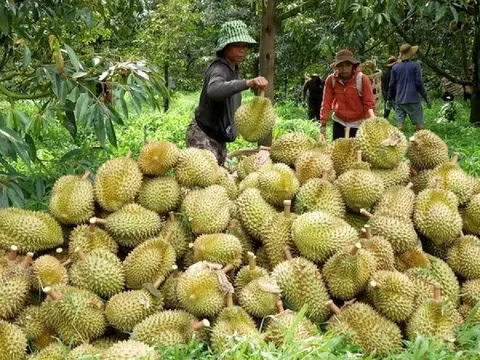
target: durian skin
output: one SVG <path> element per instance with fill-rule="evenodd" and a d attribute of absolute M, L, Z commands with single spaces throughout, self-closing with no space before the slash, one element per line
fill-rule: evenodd
<path fill-rule="evenodd" d="M 253 154 L 243 159 L 238 163 L 237 170 L 238 175 L 240 180 L 243 180 L 249 175 L 260 170 L 268 168 L 273 165 L 271 158 L 269 157 L 261 164 L 257 164 L 256 160 L 257 158 L 257 154 Z"/>
<path fill-rule="evenodd" d="M 322 271 L 324 277 L 331 294 L 337 298 L 344 300 L 350 299 L 364 290 L 376 269 L 376 261 L 374 256 L 366 250 L 359 248 L 353 256 L 347 251 L 340 251 L 333 255 L 325 264 Z"/>
<path fill-rule="evenodd" d="M 387 189 L 393 186 L 403 185 L 407 184 L 410 178 L 410 161 L 402 161 L 396 168 L 388 170 L 382 169 L 372 169 L 372 172 L 379 177 L 380 177 L 383 182 L 385 189 Z"/>
<path fill-rule="evenodd" d="M 273 267 L 285 260 L 285 254 L 284 247 L 293 248 L 292 231 L 292 224 L 297 215 L 293 214 L 286 216 L 283 212 L 277 215 L 275 222 L 272 225 L 266 232 L 262 240 L 271 267 Z"/>
<path fill-rule="evenodd" d="M 187 188 L 200 187 L 204 188 L 217 183 L 219 176 L 218 164 L 216 158 L 210 151 L 204 149 L 190 148 L 182 150 L 175 168 L 175 176 L 179 184 Z"/>
<path fill-rule="evenodd" d="M 172 265 L 175 263 L 176 257 L 175 252 L 171 244 L 166 241 L 162 238 L 154 238 L 144 242 L 129 253 L 129 255 L 125 258 L 124 263 L 126 286 L 131 289 L 140 289 L 146 283 L 155 283 L 161 277 L 166 277 L 171 270 Z"/>
<path fill-rule="evenodd" d="M 63 243 L 63 234 L 60 226 L 53 217 L 46 213 L 37 211 L 32 211 L 14 208 L 0 209 L 0 247 L 8 250 L 12 244 L 17 245 L 19 253 L 36 252 L 59 246 Z"/>
<path fill-rule="evenodd" d="M 30 287 L 30 279 L 24 274 L 16 274 L 10 271 L 0 274 L 0 319 L 9 319 L 17 315 L 23 308 L 26 302 Z"/>
<path fill-rule="evenodd" d="M 274 343 L 278 347 L 284 343 L 285 337 L 285 329 L 292 329 L 297 317 L 297 313 L 286 309 L 285 311 L 276 315 L 268 320 L 268 323 L 265 329 L 265 341 Z M 292 334 L 292 340 L 295 342 L 299 342 L 310 338 L 318 334 L 318 330 L 314 324 L 306 317 L 301 318 Z"/>
<path fill-rule="evenodd" d="M 194 262 L 202 261 L 206 261 L 219 264 L 225 266 L 229 264 L 237 268 L 242 264 L 242 246 L 239 240 L 235 236 L 228 234 L 209 234 L 207 235 L 202 235 L 197 238 L 194 243 Z"/>
<path fill-rule="evenodd" d="M 395 260 L 394 251 L 390 243 L 382 237 L 374 236 L 370 239 L 361 239 L 360 242 L 362 248 L 370 252 L 375 258 L 377 266 L 376 267 L 377 270 L 395 270 L 394 264 Z"/>
<path fill-rule="evenodd" d="M 179 259 L 184 256 L 188 248 L 189 243 L 194 243 L 195 237 L 188 225 L 181 217 L 177 218 L 177 216 L 174 221 L 170 220 L 166 222 L 165 226 L 163 226 L 160 235 L 164 238 L 171 232 L 168 242 L 171 244 L 175 251 L 176 258 Z"/>
<path fill-rule="evenodd" d="M 467 235 L 456 240 L 448 250 L 447 261 L 448 264 L 456 274 L 467 280 L 472 280 L 480 278 L 480 239 L 471 235 Z"/>
<path fill-rule="evenodd" d="M 70 351 L 68 347 L 63 344 L 59 342 L 53 342 L 39 352 L 35 354 L 28 357 L 28 360 L 64 360 L 68 358 Z"/>
<path fill-rule="evenodd" d="M 302 307 L 306 304 L 308 305 L 306 316 L 315 323 L 322 322 L 326 320 L 330 312 L 327 306 L 325 305 L 329 298 L 329 295 L 322 276 L 315 264 L 301 257 L 298 257 L 291 260 L 284 261 L 276 266 L 272 273 L 272 277 L 281 289 L 282 296 L 293 311 L 300 311 Z"/>
<path fill-rule="evenodd" d="M 251 315 L 257 318 L 261 318 L 275 314 L 277 309 L 276 304 L 279 294 L 269 291 L 268 287 L 276 284 L 270 276 L 266 275 L 252 280 L 239 292 L 238 297 L 239 304 Z"/>
<path fill-rule="evenodd" d="M 432 175 L 429 179 L 429 187 L 436 188 L 436 179 L 440 178 L 441 188 L 453 192 L 456 196 L 460 205 L 464 205 L 471 199 L 474 194 L 476 182 L 474 178 L 463 171 L 459 165 L 451 163 L 446 163 L 439 166 L 432 171 Z"/>
<path fill-rule="evenodd" d="M 240 135 L 248 142 L 256 142 L 265 138 L 271 131 L 274 125 L 275 125 L 276 117 L 275 111 L 269 98 L 260 96 L 255 96 L 250 102 L 242 105 L 236 110 L 234 118 L 235 124 Z"/>
<path fill-rule="evenodd" d="M 464 210 L 461 211 L 461 215 L 463 220 L 463 225 L 464 229 L 470 233 L 477 235 L 480 235 L 480 194 L 478 194 L 473 196 L 466 206 Z"/>
<path fill-rule="evenodd" d="M 142 147 L 138 160 L 138 165 L 143 174 L 155 176 L 163 176 L 176 165 L 180 152 L 176 145 L 167 141 L 154 141 L 146 144 Z"/>
<path fill-rule="evenodd" d="M 350 169 L 351 165 L 355 163 L 357 159 L 356 151 L 360 149 L 358 141 L 356 138 L 339 138 L 334 141 L 333 144 L 331 156 L 333 164 L 337 177 L 345 172 Z"/>
<path fill-rule="evenodd" d="M 444 141 L 436 134 L 429 130 L 423 129 L 415 133 L 415 139 L 418 143 L 418 145 L 414 142 L 410 142 L 407 152 L 407 157 L 410 159 L 412 167 L 418 170 L 434 169 L 435 167 L 448 161 L 448 148 Z"/>
<path fill-rule="evenodd" d="M 222 167 L 219 168 L 220 174 L 219 179 L 217 184 L 223 187 L 227 192 L 228 197 L 232 200 L 236 199 L 238 195 L 238 186 L 235 177 L 231 174 L 230 174 L 228 170 Z"/>
<path fill-rule="evenodd" d="M 168 212 L 176 210 L 180 204 L 181 196 L 180 191 L 180 187 L 174 177 L 158 177 L 156 178 L 144 180 L 138 196 L 138 203 L 147 209 L 163 215 L 169 214 Z"/>
<path fill-rule="evenodd" d="M 40 337 L 49 330 L 44 318 L 41 307 L 32 305 L 24 308 L 20 314 L 16 317 L 14 324 L 20 327 L 24 333 L 28 341 L 33 341 Z"/>
<path fill-rule="evenodd" d="M 135 326 L 149 316 L 159 311 L 163 310 L 163 298 L 161 294 L 157 296 L 153 295 L 145 289 L 133 290 L 119 293 L 110 298 L 105 308 L 105 313 L 108 323 L 117 329 L 124 332 L 131 332 Z"/>
<path fill-rule="evenodd" d="M 73 261 L 79 260 L 78 253 L 74 251 L 78 248 L 82 250 L 85 254 L 97 248 L 108 250 L 114 254 L 117 254 L 118 250 L 118 245 L 112 237 L 105 231 L 97 227 L 96 227 L 94 232 L 90 232 L 88 225 L 79 225 L 73 229 L 69 236 L 68 251 L 68 257 Z"/>
<path fill-rule="evenodd" d="M 418 243 L 418 237 L 412 222 L 408 220 L 388 216 L 376 215 L 367 222 L 371 227 L 373 235 L 380 236 L 389 241 L 393 249 L 396 254 L 410 250 L 416 247 Z"/>
<path fill-rule="evenodd" d="M 265 230 L 268 229 L 274 220 L 276 213 L 275 209 L 263 199 L 259 190 L 252 188 L 248 188 L 237 198 L 236 203 L 239 214 L 239 218 L 248 233 L 257 239 L 261 239 Z"/>
<path fill-rule="evenodd" d="M 352 169 L 339 176 L 335 183 L 338 187 L 342 195 L 346 205 L 353 211 L 359 211 L 362 207 L 367 209 L 373 206 L 380 198 L 384 191 L 383 181 L 371 171 L 359 169 Z"/>
<path fill-rule="evenodd" d="M 234 284 L 235 284 L 235 291 L 239 293 L 249 283 L 254 280 L 261 277 L 266 276 L 269 274 L 267 270 L 260 266 L 256 266 L 252 270 L 249 265 L 244 266 L 237 272 Z"/>
<path fill-rule="evenodd" d="M 0 320 L 0 360 L 24 360 L 27 348 L 27 340 L 24 334 L 20 328 L 16 325 Z"/>
<path fill-rule="evenodd" d="M 164 309 L 176 309 L 180 308 L 180 306 L 177 294 L 177 287 L 178 281 L 183 272 L 178 271 L 174 271 L 169 275 L 165 281 L 161 286 L 159 290 L 164 300 Z"/>
<path fill-rule="evenodd" d="M 314 150 L 307 151 L 299 155 L 295 163 L 295 168 L 296 174 L 299 180 L 302 185 L 306 183 L 309 179 L 322 177 L 324 171 L 328 172 L 328 179 L 332 181 L 335 179 L 335 171 L 333 167 L 333 163 L 330 155 L 321 152 Z"/>
<path fill-rule="evenodd" d="M 137 204 L 131 203 L 133 204 L 128 204 L 118 211 L 108 216 L 106 227 L 108 231 L 115 239 L 119 245 L 131 248 L 137 246 L 147 239 L 153 237 L 160 231 L 161 223 L 159 215 L 152 211 L 148 210 Z"/>
<path fill-rule="evenodd" d="M 282 206 L 284 200 L 292 200 L 299 189 L 300 184 L 293 170 L 288 166 L 284 164 L 274 164 L 271 169 L 261 172 L 259 176 L 259 188 L 264 199 L 272 205 L 278 207 Z"/>
<path fill-rule="evenodd" d="M 54 256 L 48 255 L 43 255 L 35 260 L 32 265 L 32 285 L 35 290 L 40 290 L 48 286 L 59 285 L 66 285 L 69 279 L 67 270 Z"/>
<path fill-rule="evenodd" d="M 374 353 L 378 356 L 385 356 L 390 353 L 395 353 L 401 350 L 402 346 L 402 338 L 400 330 L 396 324 L 377 313 L 370 305 L 359 302 L 343 307 L 340 314 L 332 316 L 327 325 L 328 332 L 337 335 L 349 335 L 352 343 L 361 345 L 367 353 Z"/>
<path fill-rule="evenodd" d="M 288 165 L 294 165 L 297 158 L 302 152 L 309 150 L 315 147 L 316 143 L 312 138 L 307 135 L 303 133 L 297 132 L 291 132 L 281 136 L 277 139 L 273 141 L 270 152 L 272 160 L 276 162 L 281 162 Z"/>
<path fill-rule="evenodd" d="M 155 349 L 141 342 L 133 340 L 126 341 L 122 341 L 114 344 L 108 349 L 104 353 L 101 360 L 129 360 L 133 359 L 150 360 L 156 360 L 158 356 Z"/>
<path fill-rule="evenodd" d="M 90 344 L 83 344 L 74 348 L 70 353 L 67 359 L 68 360 L 81 360 L 89 356 L 101 356 L 103 352 L 103 350 L 99 349 L 94 346 Z"/>
<path fill-rule="evenodd" d="M 94 215 L 94 195 L 93 186 L 88 179 L 83 180 L 81 176 L 67 175 L 60 178 L 55 182 L 50 199 L 49 206 L 50 213 L 62 224 L 80 224 L 89 220 Z"/>
<path fill-rule="evenodd" d="M 345 205 L 340 190 L 334 185 L 326 180 L 314 178 L 304 183 L 297 194 L 295 199 L 294 208 L 296 213 L 300 214 L 311 211 L 322 211 L 334 216 L 343 218 L 345 215 Z"/>
<path fill-rule="evenodd" d="M 94 186 L 95 195 L 96 199 L 103 209 L 112 212 L 116 211 L 126 204 L 133 202 L 140 189 L 142 181 L 142 175 L 136 163 L 133 159 L 123 157 L 110 160 L 104 163 L 99 169 L 96 175 Z"/>
<path fill-rule="evenodd" d="M 396 217 L 408 220 L 410 220 L 413 214 L 415 201 L 415 195 L 413 191 L 403 186 L 395 186 L 389 188 L 381 197 L 379 201 L 375 207 L 375 215 L 383 215 Z"/>
<path fill-rule="evenodd" d="M 95 249 L 85 255 L 84 260 L 80 259 L 71 265 L 70 270 L 70 279 L 73 285 L 85 289 L 89 290 L 104 298 L 108 298 L 122 291 L 125 286 L 125 272 L 123 265 L 118 257 L 107 250 L 101 249 Z"/>

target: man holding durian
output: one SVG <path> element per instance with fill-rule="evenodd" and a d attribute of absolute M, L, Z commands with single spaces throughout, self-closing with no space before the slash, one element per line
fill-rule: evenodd
<path fill-rule="evenodd" d="M 257 77 L 249 80 L 239 79 L 239 69 L 238 64 L 244 60 L 247 54 L 248 46 L 257 42 L 248 34 L 246 25 L 241 21 L 236 20 L 224 23 L 221 29 L 216 50 L 216 57 L 209 66 L 206 71 L 199 104 L 195 112 L 195 116 L 187 130 L 186 139 L 187 146 L 209 150 L 214 154 L 221 166 L 225 162 L 227 154 L 226 143 L 235 141 L 237 134 L 237 130 L 234 124 L 234 116 L 235 112 L 241 104 L 241 92 L 250 88 L 255 88 L 261 90 L 265 89 L 269 82 L 263 77 Z"/>

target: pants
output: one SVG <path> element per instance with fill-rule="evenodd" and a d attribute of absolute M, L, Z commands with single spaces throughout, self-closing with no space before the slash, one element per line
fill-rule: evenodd
<path fill-rule="evenodd" d="M 321 103 L 311 104 L 309 102 L 308 107 L 308 118 L 312 120 L 313 119 L 320 120 L 320 115 Z"/>
<path fill-rule="evenodd" d="M 335 140 L 339 138 L 344 138 L 345 136 L 345 129 L 346 127 L 339 123 L 335 121 L 333 121 L 333 140 Z M 349 135 L 351 138 L 356 137 L 356 134 L 358 130 L 357 128 L 350 128 L 350 132 Z"/>
<path fill-rule="evenodd" d="M 191 147 L 208 150 L 212 152 L 218 161 L 219 165 L 223 166 L 225 162 L 227 156 L 227 152 L 226 143 L 221 143 L 207 136 L 203 131 L 198 125 L 194 118 L 187 129 L 186 137 L 186 141 L 187 147 Z"/>
<path fill-rule="evenodd" d="M 410 104 L 396 104 L 395 109 L 395 119 L 397 125 L 403 125 L 407 116 L 408 115 L 414 125 L 419 126 L 423 126 L 424 122 L 423 109 L 421 103 L 414 103 Z"/>
<path fill-rule="evenodd" d="M 387 101 L 384 101 L 384 112 L 383 117 L 386 119 L 388 119 L 391 112 L 391 107 L 390 109 L 389 105 Z"/>

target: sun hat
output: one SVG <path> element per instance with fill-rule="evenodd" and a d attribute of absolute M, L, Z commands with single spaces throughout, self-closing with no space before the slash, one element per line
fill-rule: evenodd
<path fill-rule="evenodd" d="M 361 62 L 354 58 L 352 51 L 351 51 L 347 49 L 342 49 L 336 53 L 335 61 L 331 64 L 332 67 L 336 67 L 339 64 L 346 61 L 352 63 L 353 65 L 357 65 Z"/>
<path fill-rule="evenodd" d="M 224 23 L 221 28 L 220 33 L 215 51 L 219 51 L 225 48 L 228 44 L 235 43 L 241 43 L 254 44 L 258 43 L 248 34 L 247 25 L 242 21 L 238 20 L 230 21 Z"/>
<path fill-rule="evenodd" d="M 418 46 L 413 46 L 407 43 L 404 43 L 400 48 L 400 58 L 401 60 L 410 59 L 418 50 Z"/>
<path fill-rule="evenodd" d="M 394 56 L 392 56 L 388 58 L 387 63 L 387 67 L 390 67 L 394 65 L 398 62 L 398 59 Z"/>

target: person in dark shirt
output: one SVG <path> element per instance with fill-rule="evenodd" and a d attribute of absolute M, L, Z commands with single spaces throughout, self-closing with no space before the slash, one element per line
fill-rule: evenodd
<path fill-rule="evenodd" d="M 424 98 L 429 108 L 432 106 L 425 88 L 422 77 L 422 71 L 420 65 L 416 62 L 410 60 L 418 50 L 418 46 L 413 46 L 409 44 L 403 44 L 400 48 L 400 62 L 392 68 L 391 77 L 389 87 L 389 100 L 395 102 L 395 114 L 396 124 L 399 129 L 403 128 L 406 116 L 408 115 L 418 131 L 424 128 L 424 119 L 420 96 Z"/>
<path fill-rule="evenodd" d="M 246 25 L 240 20 L 225 22 L 222 26 L 216 50 L 216 57 L 208 67 L 205 74 L 203 86 L 200 97 L 199 105 L 195 111 L 195 115 L 187 130 L 186 139 L 187 147 L 192 147 L 210 150 L 215 156 L 219 164 L 223 165 L 227 157 L 226 143 L 235 141 L 237 135 L 237 130 L 234 123 L 234 116 L 235 112 L 241 104 L 241 92 L 249 88 L 265 89 L 269 82 L 263 77 L 258 77 L 248 80 L 239 80 L 239 64 L 244 60 L 247 54 L 248 45 L 257 42 L 249 36 Z"/>
<path fill-rule="evenodd" d="M 320 111 L 322 102 L 324 86 L 324 82 L 318 74 L 312 74 L 309 79 L 305 83 L 303 89 L 303 99 L 305 102 L 307 91 L 308 93 L 308 118 L 313 119 L 320 120 Z"/>
<path fill-rule="evenodd" d="M 391 56 L 387 61 L 387 68 L 385 72 L 383 72 L 381 80 L 382 86 L 382 95 L 384 102 L 384 113 L 383 118 L 388 119 L 391 111 L 389 99 L 389 87 L 392 67 L 398 62 L 397 58 L 393 56 Z"/>

